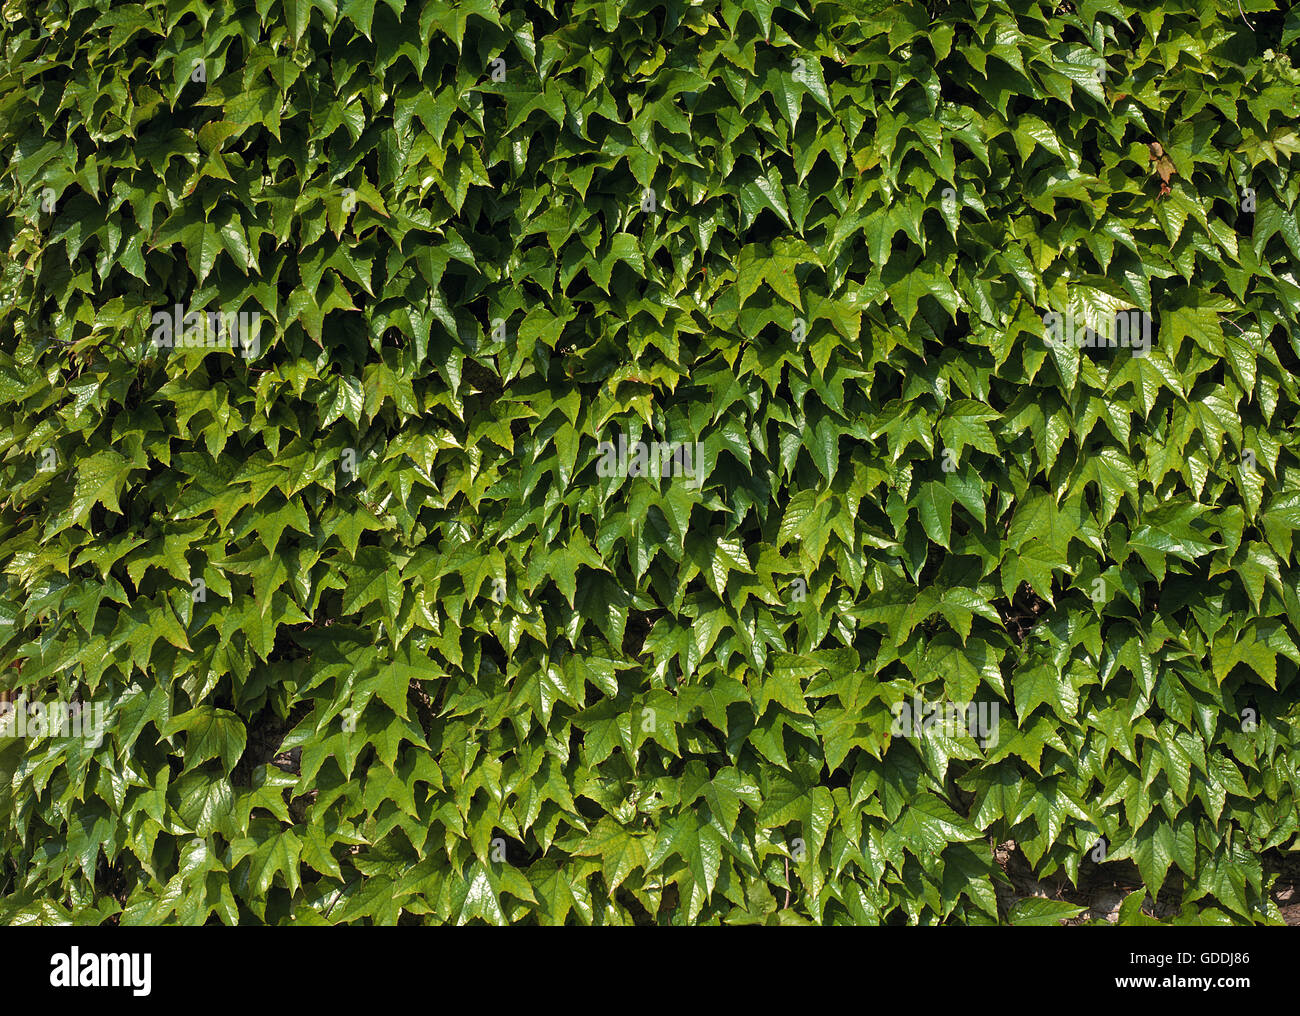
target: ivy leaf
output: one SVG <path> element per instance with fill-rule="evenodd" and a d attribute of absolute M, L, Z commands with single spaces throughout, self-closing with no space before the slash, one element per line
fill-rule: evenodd
<path fill-rule="evenodd" d="M 161 733 L 165 738 L 185 730 L 187 735 L 185 748 L 186 766 L 184 771 L 188 771 L 208 759 L 219 758 L 228 775 L 244 752 L 247 742 L 247 732 L 244 724 L 235 713 L 205 705 L 175 716 L 163 726 Z"/>

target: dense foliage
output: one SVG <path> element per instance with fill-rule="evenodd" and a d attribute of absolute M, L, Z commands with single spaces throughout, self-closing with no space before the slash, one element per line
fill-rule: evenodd
<path fill-rule="evenodd" d="M 1178 921 L 1277 921 L 1270 865 L 1300 833 L 1298 310 L 1299 19 L 1262 0 L 930 0 L 143 0 L 5 0 L 0 11 L 0 686 L 17 699 L 0 752 L 0 917 L 10 922 L 1049 923 L 1083 907 L 1034 897 L 999 907 L 995 845 L 1013 839 L 1037 877 L 1132 869 L 1151 897 L 1175 895 Z M 53 729 L 65 702 L 101 719 L 97 737 Z M 1138 888 L 1119 917 L 1147 922 Z"/>

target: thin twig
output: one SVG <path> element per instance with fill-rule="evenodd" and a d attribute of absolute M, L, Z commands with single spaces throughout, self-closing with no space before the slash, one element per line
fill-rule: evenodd
<path fill-rule="evenodd" d="M 326 911 L 323 917 L 328 918 L 330 914 L 343 894 L 349 887 L 357 882 L 362 875 L 358 874 L 338 890 Z"/>

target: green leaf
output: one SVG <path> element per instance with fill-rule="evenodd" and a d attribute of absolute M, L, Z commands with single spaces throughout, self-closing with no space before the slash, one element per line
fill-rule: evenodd
<path fill-rule="evenodd" d="M 220 758 L 225 772 L 229 774 L 243 753 L 247 743 L 247 732 L 244 724 L 235 713 L 205 705 L 175 716 L 160 730 L 165 738 L 182 731 L 186 732 L 186 772 L 208 759 Z"/>

